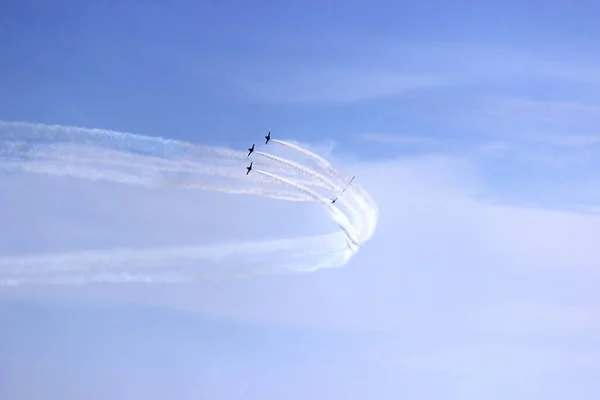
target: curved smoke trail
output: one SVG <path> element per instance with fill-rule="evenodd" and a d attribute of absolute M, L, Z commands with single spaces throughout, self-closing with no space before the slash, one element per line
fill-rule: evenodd
<path fill-rule="evenodd" d="M 347 236 L 350 241 L 357 246 L 359 246 L 355 238 L 355 234 L 348 231 L 353 228 L 345 215 L 341 214 L 337 208 L 332 205 L 328 199 L 323 198 L 313 191 L 289 180 L 267 172 L 259 170 L 256 170 L 256 172 L 264 175 L 295 188 L 305 193 L 316 201 L 321 203 L 325 208 L 330 217 L 334 220 Z"/>
<path fill-rule="evenodd" d="M 378 220 L 378 209 L 374 201 L 366 191 L 357 183 L 349 187 L 350 194 L 345 197 L 345 200 L 349 199 L 354 203 L 354 207 L 362 210 L 365 217 L 363 221 L 366 224 L 361 231 L 362 234 L 360 240 L 364 242 L 371 238 L 376 228 Z M 348 182 L 348 178 L 340 171 L 334 168 L 332 164 L 320 156 L 295 144 L 273 138 L 273 142 L 294 150 L 316 162 L 318 166 L 325 170 L 330 177 L 344 182 Z"/>
<path fill-rule="evenodd" d="M 205 246 L 160 248 L 136 250 L 126 249 L 17 256 L 0 256 L 0 284 L 74 284 L 92 282 L 175 282 L 279 272 L 302 272 L 345 265 L 361 244 L 370 238 L 377 223 L 377 207 L 364 190 L 355 183 L 339 198 L 345 214 L 316 190 L 326 191 L 329 196 L 341 196 L 347 184 L 345 176 L 324 159 L 301 147 L 278 140 L 273 140 L 317 161 L 317 167 L 309 167 L 263 152 L 256 152 L 263 160 L 252 160 L 256 167 L 247 177 L 243 167 L 249 159 L 247 152 L 193 144 L 187 142 L 105 130 L 0 121 L 0 171 L 74 177 L 87 180 L 102 180 L 151 188 L 179 188 L 261 196 L 290 201 L 320 202 L 343 231 L 320 236 Z M 246 260 L 242 267 L 240 259 Z"/>
<path fill-rule="evenodd" d="M 334 193 L 336 197 L 338 197 L 340 204 L 343 204 L 347 211 L 353 214 L 355 221 L 360 220 L 361 226 L 364 221 L 362 219 L 364 214 L 357 212 L 357 204 L 352 205 L 348 201 L 346 197 L 342 197 L 343 188 L 341 192 L 339 186 L 333 183 L 330 179 L 310 168 L 289 160 L 263 152 L 257 151 L 256 154 L 262 156 L 291 168 L 306 176 L 313 178 L 314 182 L 309 181 L 308 184 L 295 180 L 295 183 L 308 188 L 313 187 L 323 187 Z M 281 144 L 286 142 L 277 141 Z"/>

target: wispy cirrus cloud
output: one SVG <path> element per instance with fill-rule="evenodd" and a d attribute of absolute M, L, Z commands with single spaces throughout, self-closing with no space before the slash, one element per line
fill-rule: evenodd
<path fill-rule="evenodd" d="M 412 135 L 389 133 L 368 132 L 354 135 L 357 138 L 366 141 L 390 144 L 407 145 L 415 144 L 416 145 L 433 145 L 440 144 L 441 140 L 431 137 L 427 137 Z"/>
<path fill-rule="evenodd" d="M 529 133 L 525 133 L 521 140 L 534 143 L 568 149 L 575 149 L 588 150 L 592 147 L 600 144 L 600 134 L 573 134 L 568 132 L 560 133 L 538 132 L 533 132 Z"/>
<path fill-rule="evenodd" d="M 266 65 L 252 72 L 246 70 L 243 77 L 237 81 L 236 88 L 244 97 L 251 98 L 260 103 L 290 104 L 315 103 L 343 103 L 384 98 L 408 93 L 413 90 L 434 87 L 442 82 L 436 77 L 420 74 L 405 73 L 400 70 L 396 70 L 383 67 L 368 69 L 339 66 L 334 67 L 324 66 L 319 68 L 297 65 L 286 65 L 270 66 Z"/>
<path fill-rule="evenodd" d="M 581 90 L 581 84 L 594 86 L 600 84 L 600 64 L 596 65 L 593 60 L 582 57 L 574 57 L 569 61 L 558 59 L 542 51 L 536 52 L 503 47 L 483 47 L 453 43 L 431 44 L 424 43 L 415 45 L 379 37 L 324 39 L 309 46 L 297 39 L 266 42 L 271 50 L 286 45 L 285 49 L 289 52 L 289 45 L 297 51 L 283 60 L 268 54 L 261 60 L 246 60 L 234 72 L 228 73 L 232 89 L 244 98 L 267 103 L 343 103 L 390 98 L 400 95 L 410 95 L 421 90 L 438 90 L 443 91 L 465 89 L 470 93 L 479 88 L 486 92 L 492 87 L 500 93 L 506 94 L 507 85 L 511 90 L 522 88 L 531 83 L 553 82 L 563 85 L 575 85 Z M 534 104 L 528 104 L 524 101 L 520 106 L 533 108 Z"/>
<path fill-rule="evenodd" d="M 538 152 L 564 151 L 565 157 L 571 157 L 574 152 L 581 152 L 583 157 L 587 157 L 600 140 L 598 127 L 600 123 L 600 101 L 563 99 L 573 97 L 569 95 L 555 95 L 555 99 L 543 99 L 518 95 L 506 96 L 474 93 L 462 98 L 460 102 L 432 111 L 424 109 L 419 111 L 424 116 L 435 122 L 440 128 L 429 132 L 423 129 L 417 129 L 418 134 L 408 135 L 384 133 L 363 133 L 355 135 L 362 139 L 395 144 L 419 143 L 430 147 L 431 151 L 454 152 L 458 150 L 482 152 L 492 155 L 504 154 L 510 151 L 526 150 L 533 156 Z M 438 133 L 444 125 L 450 127 L 452 133 L 442 137 Z"/>
<path fill-rule="evenodd" d="M 509 121 L 536 121 L 542 123 L 568 123 L 581 125 L 600 121 L 600 101 L 563 100 L 557 99 L 543 99 L 527 97 L 515 95 L 516 96 L 489 96 L 484 101 L 482 105 L 476 109 L 476 113 L 492 118 L 503 119 Z M 563 97 L 571 97 L 564 93 L 563 93 Z"/>

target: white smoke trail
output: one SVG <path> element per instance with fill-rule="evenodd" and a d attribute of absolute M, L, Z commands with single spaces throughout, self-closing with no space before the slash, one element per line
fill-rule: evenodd
<path fill-rule="evenodd" d="M 263 152 L 257 151 L 257 155 L 265 157 L 278 163 L 289 167 L 308 177 L 312 178 L 334 193 L 334 196 L 338 198 L 337 202 L 344 207 L 352 215 L 350 215 L 353 225 L 357 228 L 364 226 L 365 222 L 362 214 L 359 209 L 360 204 L 352 201 L 352 196 L 350 200 L 342 195 L 345 183 L 338 180 L 337 184 L 315 169 L 312 169 L 292 161 Z M 298 180 L 293 180 L 302 186 L 312 187 L 311 185 L 307 185 L 303 182 L 299 182 Z"/>
<path fill-rule="evenodd" d="M 105 148 L 143 155 L 151 155 L 170 160 L 182 160 L 189 159 L 196 160 L 200 157 L 208 154 L 218 157 L 236 160 L 244 160 L 243 152 L 194 144 L 173 139 L 168 139 L 100 129 L 92 129 L 77 127 L 39 124 L 26 122 L 16 122 L 0 121 L 0 129 L 3 141 L 15 143 L 23 142 L 39 144 L 54 145 L 63 143 L 93 146 L 99 148 Z"/>
<path fill-rule="evenodd" d="M 335 233 L 312 237 L 206 246 L 188 246 L 161 248 L 76 252 L 64 254 L 46 254 L 35 256 L 0 257 L 0 285 L 35 284 L 61 284 L 133 282 L 162 283 L 238 277 L 261 273 L 276 272 L 306 272 L 322 268 L 339 267 L 346 263 L 350 255 L 347 249 L 343 247 L 343 233 Z M 265 263 L 268 258 L 286 262 L 273 271 L 273 264 Z M 254 265 L 251 269 L 247 268 L 247 264 Z"/>
<path fill-rule="evenodd" d="M 356 202 L 359 209 L 363 210 L 365 216 L 364 220 L 366 224 L 361 231 L 360 241 L 366 241 L 370 239 L 375 231 L 378 221 L 378 209 L 375 202 L 365 190 L 357 183 L 353 183 L 346 192 L 346 196 L 351 198 Z M 296 151 L 305 156 L 309 157 L 328 172 L 333 177 L 348 183 L 348 178 L 342 173 L 333 167 L 334 166 L 322 157 L 308 150 L 294 144 L 282 140 L 272 139 L 273 142 Z"/>
<path fill-rule="evenodd" d="M 143 165 L 145 171 L 162 173 L 192 173 L 196 175 L 220 176 L 232 179 L 245 180 L 255 180 L 255 177 L 245 177 L 240 172 L 240 162 L 216 157 L 211 153 L 203 154 L 196 160 L 166 160 L 157 156 L 126 153 L 118 150 L 106 149 L 81 144 L 37 145 L 20 143 L 0 152 L 0 157 L 13 161 L 13 165 L 25 168 L 34 163 L 38 164 L 69 165 L 79 164 L 96 165 L 103 169 L 112 168 L 134 168 L 138 169 Z M 290 173 L 290 168 L 284 169 L 272 163 L 267 163 L 263 165 L 282 174 Z M 22 162 L 28 160 L 27 164 Z"/>
<path fill-rule="evenodd" d="M 326 160 L 320 156 L 308 150 L 294 144 L 281 140 L 273 139 L 272 141 L 283 146 L 294 150 L 310 158 L 322 167 L 334 177 L 342 180 L 347 182 L 347 177 L 339 171 L 333 167 L 333 165 Z"/>
<path fill-rule="evenodd" d="M 9 159 L 0 165 L 0 169 L 16 171 L 22 171 L 95 180 L 104 180 L 119 183 L 140 185 L 148 188 L 175 187 L 178 181 L 180 187 L 211 190 L 236 194 L 247 194 L 262 195 L 279 199 L 307 200 L 306 195 L 301 199 L 295 191 L 275 190 L 261 190 L 254 187 L 243 187 L 256 184 L 256 176 L 245 177 L 241 172 L 240 164 L 228 166 L 227 161 L 212 158 L 212 164 L 206 164 L 206 159 L 199 161 L 170 161 L 156 157 L 125 153 L 114 150 L 101 150 L 85 145 L 64 144 L 59 146 L 53 144 L 47 145 L 29 144 L 25 150 L 22 141 L 20 146 L 11 146 L 9 152 L 6 148 L 0 155 L 0 159 Z M 198 182 L 208 176 L 228 178 L 230 180 L 244 180 L 244 185 L 234 181 L 225 186 L 223 179 L 217 184 L 191 184 L 187 182 Z M 323 184 L 312 181 L 301 181 L 305 185 L 317 188 L 324 188 Z M 175 175 L 187 174 L 184 178 Z"/>
<path fill-rule="evenodd" d="M 266 153 L 259 152 L 271 162 L 256 164 L 262 168 L 267 168 L 277 174 L 254 169 L 258 174 L 245 175 L 244 165 L 249 159 L 246 152 L 196 145 L 180 141 L 104 130 L 0 121 L 0 170 L 58 176 L 68 176 L 88 180 L 106 180 L 122 184 L 139 185 L 151 188 L 177 188 L 189 190 L 204 190 L 261 196 L 293 201 L 316 201 L 321 203 L 343 231 L 323 236 L 270 241 L 205 246 L 155 249 L 120 249 L 78 253 L 0 257 L 0 284 L 72 284 L 98 282 L 170 282 L 249 275 L 258 273 L 301 272 L 344 265 L 372 230 L 373 203 L 364 200 L 364 194 L 355 195 L 346 193 L 343 202 L 352 203 L 350 219 L 312 189 L 317 188 L 341 192 L 343 184 L 342 174 L 325 161 L 320 163 L 333 171 L 334 181 L 328 179 L 318 171 Z M 307 155 L 313 154 L 293 144 L 295 149 Z M 306 176 L 308 180 L 298 180 L 297 171 Z M 354 246 L 347 245 L 349 239 Z"/>
<path fill-rule="evenodd" d="M 293 187 L 307 194 L 323 205 L 332 218 L 346 234 L 349 239 L 357 246 L 359 245 L 355 238 L 355 233 L 351 232 L 352 227 L 347 217 L 340 213 L 338 209 L 332 205 L 328 199 L 325 199 L 313 191 L 289 180 L 267 172 L 259 170 L 256 170 L 256 172 L 264 175 Z"/>
<path fill-rule="evenodd" d="M 301 165 L 292 161 L 288 160 L 263 152 L 257 151 L 257 154 L 284 165 L 292 168 L 307 176 L 311 177 L 323 183 L 328 189 L 335 190 L 342 190 L 328 179 L 322 175 L 307 167 Z"/>
<path fill-rule="evenodd" d="M 5 162 L 0 165 L 0 169 L 14 172 L 19 171 L 58 176 L 65 176 L 89 180 L 100 180 L 118 183 L 142 186 L 148 188 L 176 188 L 212 191 L 235 194 L 247 194 L 294 201 L 314 201 L 309 197 L 300 195 L 294 191 L 279 188 L 267 189 L 268 184 L 267 180 L 262 180 L 259 188 L 250 186 L 256 183 L 256 179 L 245 183 L 221 181 L 213 184 L 207 183 L 204 176 L 197 176 L 191 170 L 185 177 L 168 175 L 169 169 L 162 170 L 154 168 L 137 167 L 135 172 L 130 169 L 126 171 L 120 170 L 113 170 L 106 164 L 101 166 L 80 162 L 58 163 L 54 161 L 42 161 L 38 162 Z M 309 181 L 305 185 L 313 187 L 322 187 Z"/>

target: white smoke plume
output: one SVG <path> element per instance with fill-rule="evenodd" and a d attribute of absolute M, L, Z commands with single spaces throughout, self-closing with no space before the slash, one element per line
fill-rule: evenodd
<path fill-rule="evenodd" d="M 287 201 L 316 202 L 325 207 L 324 216 L 333 219 L 342 230 L 328 235 L 212 245 L 138 249 L 117 249 L 49 254 L 0 256 L 0 285 L 43 284 L 72 284 L 110 282 L 186 282 L 205 279 L 220 279 L 264 273 L 295 273 L 344 266 L 360 246 L 372 236 L 377 224 L 378 213 L 375 203 L 356 181 L 349 188 L 346 176 L 321 157 L 299 146 L 279 140 L 273 142 L 297 151 L 299 155 L 317 161 L 316 165 L 307 166 L 259 150 L 248 157 L 248 152 L 193 144 L 188 142 L 96 129 L 0 121 L 0 173 L 40 174 L 49 177 L 64 176 L 93 181 L 100 180 L 155 189 L 176 188 L 222 192 L 238 195 L 262 196 Z M 254 166 L 247 176 L 245 168 L 251 161 Z M 329 200 L 338 197 L 335 205 Z M 337 207 L 338 201 L 344 211 Z"/>

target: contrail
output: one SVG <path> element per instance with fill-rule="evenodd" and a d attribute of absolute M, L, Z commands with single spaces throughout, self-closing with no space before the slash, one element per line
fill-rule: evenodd
<path fill-rule="evenodd" d="M 20 143 L 0 151 L 0 158 L 6 159 L 21 164 L 26 160 L 38 162 L 52 162 L 58 164 L 67 164 L 82 163 L 91 164 L 114 168 L 139 168 L 143 165 L 144 169 L 148 171 L 191 173 L 226 177 L 236 179 L 245 179 L 239 172 L 240 162 L 216 157 L 210 153 L 204 154 L 196 160 L 169 160 L 153 155 L 143 155 L 79 144 L 57 144 L 46 145 L 42 144 Z M 281 173 L 291 172 L 289 167 L 284 168 L 271 162 L 257 164 Z"/>
<path fill-rule="evenodd" d="M 359 246 L 355 239 L 354 234 L 349 232 L 350 225 L 348 219 L 344 216 L 340 215 L 336 208 L 332 205 L 328 199 L 325 199 L 309 189 L 293 182 L 289 180 L 267 172 L 259 170 L 255 170 L 255 172 L 268 176 L 283 183 L 296 188 L 301 191 L 306 193 L 321 203 L 332 217 L 332 218 L 343 230 L 351 241 L 357 246 Z"/>
<path fill-rule="evenodd" d="M 91 129 L 78 127 L 55 125 L 49 125 L 25 122 L 16 122 L 0 121 L 0 130 L 2 134 L 3 140 L 24 141 L 35 142 L 41 144 L 53 144 L 66 143 L 93 146 L 118 150 L 145 155 L 152 155 L 167 159 L 197 159 L 199 155 L 208 153 L 218 156 L 241 160 L 243 159 L 243 152 L 238 152 L 233 150 L 200 145 L 173 139 L 167 139 L 101 129 Z"/>
<path fill-rule="evenodd" d="M 125 171 L 111 169 L 111 165 L 107 164 L 100 166 L 83 163 L 61 163 L 43 161 L 39 162 L 8 162 L 0 164 L 0 170 L 20 171 L 58 176 L 65 176 L 89 180 L 100 180 L 124 184 L 138 185 L 148 188 L 174 188 L 204 190 L 235 194 L 249 194 L 295 201 L 313 201 L 305 195 L 299 195 L 296 191 L 279 189 L 275 190 L 266 189 L 267 180 L 262 180 L 262 185 L 254 186 L 257 181 L 253 179 L 243 184 L 233 181 L 228 185 L 223 179 L 219 184 L 203 183 L 204 177 L 191 175 L 184 178 L 168 175 L 172 171 L 152 168 L 139 167 L 136 171 L 129 170 Z M 305 182 L 310 186 L 320 187 L 320 185 L 312 185 L 313 182 Z"/>
<path fill-rule="evenodd" d="M 338 198 L 339 203 L 344 205 L 348 211 L 352 214 L 352 219 L 355 224 L 363 225 L 361 213 L 357 209 L 356 204 L 347 200 L 347 198 L 342 196 L 343 192 L 343 188 L 342 184 L 337 184 L 337 185 L 316 170 L 307 167 L 286 159 L 263 152 L 257 150 L 256 154 L 267 158 L 285 166 L 292 168 L 304 175 L 314 179 L 319 182 L 328 189 L 334 192 L 334 196 Z M 303 186 L 311 186 L 296 180 L 295 182 Z"/>
<path fill-rule="evenodd" d="M 343 266 L 352 254 L 343 246 L 343 233 L 339 232 L 322 236 L 207 246 L 185 246 L 164 248 L 132 249 L 119 249 L 107 251 L 94 251 L 36 255 L 37 256 L 8 256 L 0 257 L 0 285 L 47 284 L 125 283 L 130 282 L 159 283 L 185 282 L 210 279 L 222 279 L 274 272 L 301 273 L 323 268 L 333 268 Z M 275 263 L 263 263 L 271 258 Z M 276 270 L 268 265 L 277 266 Z M 240 264 L 240 259 L 247 261 Z"/>
<path fill-rule="evenodd" d="M 264 152 L 256 151 L 257 154 L 282 164 L 290 167 L 308 176 L 318 180 L 324 183 L 326 187 L 332 190 L 337 190 L 341 189 L 328 179 L 311 169 L 289 160 L 284 159 Z"/>
<path fill-rule="evenodd" d="M 137 181 L 147 187 L 158 186 L 152 180 L 164 180 L 165 174 L 188 174 L 189 178 L 196 181 L 203 178 L 195 175 L 214 176 L 219 176 L 224 178 L 247 181 L 257 181 L 257 175 L 246 177 L 241 173 L 240 162 L 232 163 L 228 160 L 204 157 L 198 160 L 167 160 L 151 155 L 142 155 L 127 153 L 121 151 L 74 144 L 48 145 L 33 143 L 25 144 L 21 142 L 18 146 L 4 147 L 4 151 L 0 152 L 0 160 L 6 160 L 0 165 L 0 169 L 20 170 L 62 176 L 68 176 L 86 179 L 115 181 L 121 183 L 133 183 Z M 290 175 L 291 168 L 273 163 L 256 163 L 259 166 L 275 170 L 280 174 Z M 314 188 L 328 188 L 324 184 L 313 180 L 303 180 L 302 184 Z M 139 182 L 142 174 L 144 178 L 143 182 Z"/>
<path fill-rule="evenodd" d="M 298 152 L 303 155 L 308 157 L 315 161 L 318 165 L 322 167 L 333 177 L 342 181 L 346 184 L 348 184 L 348 180 L 347 176 L 339 171 L 333 167 L 333 165 L 322 157 L 309 150 L 303 148 L 294 144 L 284 141 L 276 139 L 271 139 L 276 143 L 294 150 Z"/>
<path fill-rule="evenodd" d="M 378 210 L 375 203 L 368 193 L 357 184 L 353 182 L 353 185 L 348 187 L 353 189 L 353 199 L 358 202 L 361 209 L 367 211 L 365 220 L 366 220 L 368 224 L 362 236 L 363 240 L 367 240 L 370 239 L 374 232 L 378 221 Z M 272 139 L 272 141 L 281 145 L 292 149 L 310 158 L 325 169 L 334 177 L 342 180 L 347 181 L 347 177 L 342 173 L 333 167 L 333 165 L 322 157 L 309 150 L 288 142 L 276 139 Z"/>
<path fill-rule="evenodd" d="M 308 150 L 301 147 L 285 141 L 274 139 L 272 141 L 286 147 L 290 148 L 299 152 L 304 155 L 309 157 L 315 161 L 329 172 L 335 176 L 345 180 L 345 176 L 335 169 L 332 164 L 320 156 Z"/>
<path fill-rule="evenodd" d="M 171 186 L 177 188 L 197 190 L 210 191 L 234 194 L 242 194 L 266 197 L 275 199 L 299 202 L 311 202 L 315 201 L 312 197 L 305 194 L 289 194 L 289 192 L 280 190 L 278 191 L 270 191 L 265 189 L 247 188 L 224 188 L 219 186 L 213 185 L 196 184 L 190 183 L 186 183 L 184 184 Z"/>
<path fill-rule="evenodd" d="M 49 177 L 69 177 L 91 181 L 102 180 L 125 185 L 135 185 L 153 189 L 173 189 L 200 190 L 267 197 L 288 201 L 320 203 L 342 231 L 319 236 L 255 242 L 236 242 L 219 245 L 136 249 L 102 249 L 94 251 L 51 254 L 0 256 L 0 285 L 43 284 L 76 284 L 106 282 L 183 282 L 204 279 L 221 279 L 265 273 L 296 273 L 343 266 L 363 243 L 370 238 L 377 222 L 377 208 L 367 194 L 359 189 L 347 190 L 341 202 L 347 206 L 348 216 L 313 189 L 323 189 L 337 196 L 344 184 L 342 176 L 328 161 L 296 145 L 288 145 L 296 150 L 317 160 L 336 179 L 330 180 L 318 170 L 267 153 L 256 152 L 265 158 L 265 163 L 255 163 L 257 173 L 246 176 L 247 152 L 193 144 L 182 141 L 97 129 L 0 121 L 0 176 L 5 172 L 43 175 Z"/>
<path fill-rule="evenodd" d="M 364 217 L 360 218 L 361 222 L 368 224 L 363 231 L 361 230 L 360 238 L 364 241 L 370 239 L 374 232 L 378 221 L 378 212 L 376 204 L 364 190 L 356 182 L 347 189 L 353 188 L 352 195 L 348 195 L 348 190 L 338 200 L 345 199 L 341 201 L 344 203 L 349 197 L 355 206 L 363 211 Z M 348 182 L 347 176 L 334 168 L 333 165 L 322 157 L 309 150 L 288 142 L 276 139 L 272 139 L 272 141 L 283 146 L 294 150 L 316 162 L 319 166 L 325 169 L 333 178 L 341 180 L 347 184 Z"/>

